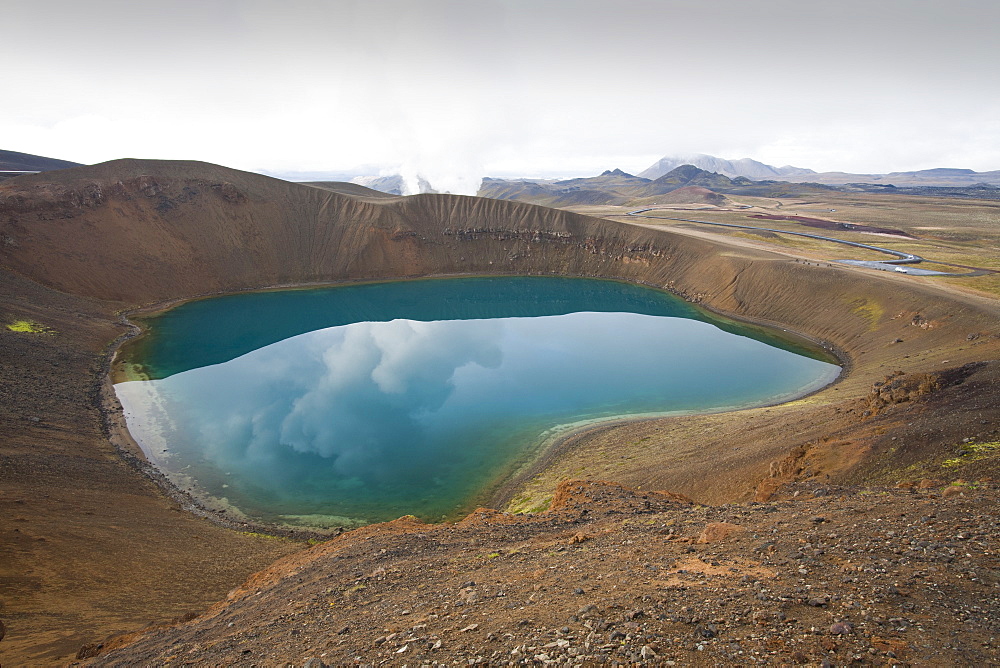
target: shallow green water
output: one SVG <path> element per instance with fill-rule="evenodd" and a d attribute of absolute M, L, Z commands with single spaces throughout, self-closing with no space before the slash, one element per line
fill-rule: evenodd
<path fill-rule="evenodd" d="M 153 380 L 116 384 L 131 432 L 151 460 L 180 485 L 227 502 L 258 520 L 324 525 L 377 521 L 409 514 L 436 520 L 466 510 L 534 453 L 545 436 L 560 425 L 623 415 L 712 410 L 773 402 L 802 394 L 833 381 L 840 369 L 833 364 L 788 350 L 793 347 L 770 334 L 724 323 L 667 294 L 624 283 L 578 279 L 525 277 L 433 280 L 238 295 L 189 303 L 147 321 L 151 334 L 124 356 Z"/>

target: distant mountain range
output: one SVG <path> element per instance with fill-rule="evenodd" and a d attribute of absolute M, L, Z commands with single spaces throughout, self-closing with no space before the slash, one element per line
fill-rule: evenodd
<path fill-rule="evenodd" d="M 941 168 L 913 171 L 892 172 L 887 174 L 869 174 L 838 172 L 817 172 L 811 169 L 791 166 L 776 167 L 748 158 L 729 160 L 703 154 L 687 156 L 666 156 L 637 175 L 644 178 L 655 179 L 680 166 L 686 164 L 733 178 L 744 177 L 754 180 L 772 180 L 801 183 L 805 182 L 832 185 L 841 185 L 865 183 L 880 185 L 948 187 L 967 187 L 983 184 L 1000 186 L 1000 170 L 983 172 L 957 168 Z"/>
<path fill-rule="evenodd" d="M 732 177 L 684 164 L 654 179 L 631 175 L 619 169 L 605 171 L 600 176 L 555 181 L 484 179 L 477 195 L 484 197 L 519 200 L 547 206 L 560 207 L 579 205 L 622 205 L 639 206 L 659 203 L 724 204 L 724 194 L 750 195 L 768 197 L 782 197 L 812 194 L 822 191 L 839 190 L 835 187 L 815 184 L 799 184 L 774 180 L 757 182 L 743 176 Z"/>
<path fill-rule="evenodd" d="M 0 150 L 0 178 L 15 176 L 22 173 L 29 173 L 47 171 L 72 167 L 81 166 L 80 163 L 5 150 Z"/>
<path fill-rule="evenodd" d="M 723 175 L 731 178 L 744 177 L 754 180 L 794 180 L 816 174 L 813 170 L 790 166 L 774 167 L 749 158 L 734 160 L 728 160 L 704 154 L 696 154 L 688 156 L 669 156 L 662 158 L 653 165 L 637 175 L 637 176 L 654 180 L 683 165 L 691 165 L 703 170 Z"/>
<path fill-rule="evenodd" d="M 666 156 L 635 176 L 618 169 L 608 170 L 598 176 L 560 180 L 483 178 L 478 195 L 502 199 L 514 199 L 552 206 L 563 206 L 579 204 L 609 204 L 662 195 L 670 191 L 666 182 L 650 185 L 685 164 L 707 173 L 725 177 L 725 183 L 703 174 L 697 186 L 734 194 L 734 188 L 743 190 L 738 194 L 758 194 L 764 196 L 785 196 L 810 191 L 805 187 L 793 188 L 783 184 L 806 184 L 847 187 L 853 191 L 884 192 L 893 186 L 907 188 L 954 188 L 957 192 L 909 193 L 972 197 L 983 196 L 991 199 L 997 196 L 989 188 L 972 191 L 967 189 L 985 186 L 1000 187 L 1000 171 L 978 172 L 969 169 L 943 168 L 883 174 L 868 174 L 837 172 L 817 172 L 811 169 L 788 165 L 777 167 L 748 158 L 730 160 L 704 154 L 687 156 Z M 407 191 L 401 175 L 377 176 L 363 175 L 344 180 L 386 193 L 400 195 Z M 419 181 L 420 193 L 436 192 L 432 185 L 423 179 Z M 753 192 L 745 192 L 750 183 L 733 181 L 743 179 L 758 183 Z"/>
<path fill-rule="evenodd" d="M 635 176 L 617 169 L 605 171 L 601 176 L 562 180 L 484 178 L 479 193 L 483 196 L 505 199 L 521 199 L 554 206 L 589 203 L 611 203 L 664 194 L 663 184 L 648 186 L 685 164 L 725 178 L 731 183 L 708 184 L 709 178 L 705 175 L 697 186 L 713 189 L 743 188 L 750 184 L 734 181 L 741 179 L 772 185 L 757 187 L 775 193 L 790 192 L 788 188 L 776 187 L 775 183 L 839 186 L 855 191 L 885 192 L 893 187 L 915 189 L 908 194 L 996 198 L 993 188 L 1000 187 L 1000 170 L 981 172 L 959 168 L 942 168 L 874 174 L 838 172 L 817 172 L 811 169 L 787 165 L 776 167 L 748 158 L 730 160 L 704 154 L 685 156 L 666 156 Z M 274 177 L 301 182 L 350 182 L 393 195 L 401 195 L 407 190 L 401 175 L 378 176 L 369 174 L 312 172 L 289 172 L 283 174 L 269 173 Z M 0 149 L 0 180 L 28 172 L 48 171 L 80 166 L 80 163 Z M 420 193 L 437 193 L 429 182 L 420 177 L 418 184 Z M 919 188 L 953 188 L 953 192 L 938 191 L 922 193 Z"/>
<path fill-rule="evenodd" d="M 861 183 L 829 184 L 772 179 L 756 181 L 744 176 L 733 177 L 684 164 L 654 179 L 631 175 L 618 169 L 606 171 L 599 176 L 555 181 L 484 179 L 477 195 L 484 197 L 524 201 L 551 207 L 563 207 L 585 205 L 617 205 L 640 206 L 668 203 L 723 205 L 726 195 L 737 195 L 779 198 L 815 195 L 827 192 L 866 192 L 1000 200 L 1000 187 L 986 183 L 971 185 L 924 185 L 931 177 L 922 176 L 912 177 L 917 185 L 897 186 L 887 183 Z M 949 178 L 952 170 L 930 170 L 947 172 L 934 178 Z M 991 173 L 972 173 L 978 176 Z"/>

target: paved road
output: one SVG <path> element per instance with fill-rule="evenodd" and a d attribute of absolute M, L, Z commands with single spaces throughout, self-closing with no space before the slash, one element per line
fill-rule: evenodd
<path fill-rule="evenodd" d="M 825 236 L 802 232 L 752 226 L 661 216 L 641 215 L 647 212 L 657 210 L 654 206 L 629 212 L 625 216 L 644 218 L 668 220 L 731 228 L 761 231 L 805 237 L 880 252 L 898 258 L 893 260 L 873 261 L 844 259 L 835 261 L 840 263 L 915 276 L 979 276 L 994 272 L 978 269 L 965 273 L 952 273 L 926 269 L 907 265 L 915 265 L 925 261 L 921 256 L 866 244 L 838 239 Z"/>

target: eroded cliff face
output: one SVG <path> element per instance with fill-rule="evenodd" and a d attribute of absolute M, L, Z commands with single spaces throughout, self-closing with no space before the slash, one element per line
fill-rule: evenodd
<path fill-rule="evenodd" d="M 274 284 L 472 272 L 507 273 L 567 273 L 591 275 L 637 275 L 670 252 L 669 243 L 651 241 L 647 235 L 602 221 L 545 208 L 486 199 L 440 195 L 372 201 L 228 170 L 218 174 L 198 166 L 125 161 L 108 176 L 90 168 L 63 175 L 63 182 L 20 180 L 0 191 L 0 214 L 3 258 L 10 267 L 35 280 L 70 293 L 132 303 L 171 299 L 183 294 L 251 288 Z"/>

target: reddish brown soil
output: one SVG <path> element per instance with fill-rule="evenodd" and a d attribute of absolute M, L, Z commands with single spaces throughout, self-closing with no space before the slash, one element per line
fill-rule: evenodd
<path fill-rule="evenodd" d="M 126 331 L 117 312 L 148 304 L 270 285 L 469 273 L 578 275 L 619 278 L 667 289 L 721 312 L 794 330 L 839 351 L 850 366 L 842 381 L 805 400 L 778 407 L 606 427 L 574 440 L 526 474 L 512 497 L 530 505 L 548 501 L 560 480 L 587 477 L 680 492 L 707 506 L 681 508 L 656 501 L 654 513 L 628 491 L 601 492 L 584 519 L 582 509 L 528 517 L 485 514 L 456 526 L 426 527 L 404 521 L 348 534 L 251 579 L 252 594 L 235 597 L 234 626 L 246 631 L 231 648 L 213 625 L 227 614 L 223 608 L 176 631 L 175 662 L 220 663 L 243 641 L 248 663 L 304 662 L 308 652 L 351 650 L 371 661 L 398 639 L 374 641 L 404 631 L 419 638 L 392 663 L 423 650 L 419 636 L 439 635 L 449 657 L 490 659 L 502 646 L 510 657 L 583 648 L 585 654 L 627 660 L 646 644 L 662 658 L 677 649 L 678 662 L 727 663 L 732 641 L 774 663 L 788 660 L 885 661 L 889 650 L 919 661 L 973 665 L 996 660 L 983 620 L 996 618 L 988 551 L 944 538 L 947 533 L 990 537 L 994 493 L 989 483 L 968 497 L 939 499 L 931 493 L 867 493 L 856 485 L 997 477 L 997 460 L 985 445 L 997 441 L 1000 340 L 1000 310 L 994 300 L 946 293 L 927 281 L 803 263 L 783 255 L 506 201 L 439 195 L 371 201 L 199 163 L 118 162 L 8 180 L 0 185 L 0 314 L 4 323 L 29 318 L 55 333 L 18 334 L 0 326 L 0 616 L 4 625 L 0 662 L 10 665 L 54 665 L 112 634 L 201 612 L 254 572 L 303 544 L 225 530 L 176 503 L 108 441 L 100 397 L 110 344 Z M 777 568 L 776 578 L 794 578 L 756 551 L 772 527 L 773 512 L 811 548 L 878 569 L 902 592 L 933 585 L 910 611 L 873 588 L 881 582 L 832 563 L 819 581 L 780 579 L 758 600 L 749 581 L 712 580 L 710 596 L 670 585 L 681 560 L 715 551 L 651 532 L 676 527 L 688 539 L 713 520 L 748 528 L 715 562 Z M 803 504 L 750 506 L 786 485 L 843 485 L 815 502 L 835 530 L 816 534 Z M 957 571 L 911 568 L 921 541 L 942 543 Z M 942 521 L 941 533 L 898 524 L 889 537 L 882 528 L 898 507 L 909 526 L 922 503 Z M 469 580 L 484 608 L 474 613 L 446 607 Z M 326 629 L 316 604 L 349 630 L 321 641 L 298 621 Z M 786 623 L 753 620 L 755 600 L 783 607 Z M 332 584 L 298 583 L 289 563 L 326 574 Z M 260 612 L 253 627 L 251 605 L 267 591 L 290 595 Z M 800 605 L 806 584 L 831 597 L 825 606 Z M 701 632 L 703 650 L 683 649 L 704 624 L 715 624 L 717 641 Z M 850 621 L 857 632 L 830 636 L 831 615 Z M 145 640 L 143 655 L 166 658 L 165 649 Z M 482 580 L 476 573 L 510 562 L 511 569 Z M 499 610 L 516 599 L 526 608 L 503 618 Z M 359 601 L 386 606 L 367 620 Z M 884 650 L 883 638 L 905 640 L 906 647 Z M 528 590 L 524 573 L 543 572 Z M 916 544 L 885 542 L 905 534 Z M 557 592 L 557 577 L 574 586 Z M 372 575 L 385 559 L 386 575 Z"/>

